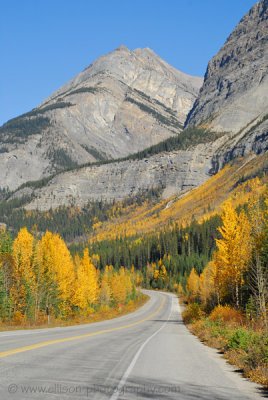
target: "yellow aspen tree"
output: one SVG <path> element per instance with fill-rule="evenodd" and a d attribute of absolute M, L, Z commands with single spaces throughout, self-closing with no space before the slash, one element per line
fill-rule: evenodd
<path fill-rule="evenodd" d="M 57 302 L 61 316 L 66 317 L 71 311 L 72 299 L 74 291 L 74 268 L 72 259 L 69 251 L 65 243 L 59 235 L 47 231 L 40 241 L 38 252 L 38 257 L 40 264 L 41 262 L 44 275 L 44 282 L 46 289 L 46 307 L 54 306 Z"/>
<path fill-rule="evenodd" d="M 127 295 L 130 294 L 132 287 L 130 276 L 126 273 L 125 267 L 121 267 L 119 271 L 119 272 L 113 274 L 112 278 L 111 279 L 111 285 L 113 298 L 116 303 L 125 303 L 127 298 Z"/>
<path fill-rule="evenodd" d="M 97 271 L 90 258 L 88 249 L 85 249 L 82 259 L 80 261 L 78 268 L 76 272 L 75 292 L 73 298 L 73 303 L 81 309 L 85 311 L 88 308 L 95 305 L 97 301 L 98 297 L 98 278 Z"/>
<path fill-rule="evenodd" d="M 69 251 L 66 245 L 59 235 L 54 234 L 53 237 L 54 258 L 55 262 L 54 266 L 56 274 L 56 279 L 58 287 L 60 293 L 60 297 L 63 301 L 60 307 L 61 311 L 67 316 L 70 311 L 72 300 L 74 288 L 74 269 L 71 256 Z"/>
<path fill-rule="evenodd" d="M 238 215 L 231 203 L 231 201 L 227 201 L 223 207 L 222 219 L 223 223 L 219 230 L 223 238 L 216 240 L 218 251 L 218 261 L 221 265 L 223 279 L 227 280 L 230 286 L 234 288 L 234 291 L 236 306 L 239 307 L 240 301 L 240 289 L 243 282 L 243 273 L 248 269 L 251 253 L 250 225 L 247 217 L 243 210 L 239 215 Z"/>
<path fill-rule="evenodd" d="M 217 291 L 217 275 L 216 266 L 214 261 L 210 261 L 212 262 L 209 262 L 200 275 L 199 288 L 199 292 L 201 301 L 206 305 L 210 302 L 212 301 L 213 303 L 213 297 L 217 298 L 217 302 L 219 302 L 218 298 L 219 299 Z"/>
<path fill-rule="evenodd" d="M 35 277 L 32 265 L 33 249 L 34 238 L 28 231 L 26 228 L 22 228 L 19 232 L 13 244 L 13 257 L 14 261 L 13 280 L 13 286 L 11 290 L 12 296 L 17 312 L 23 314 L 28 314 L 33 311 L 34 303 Z"/>
<path fill-rule="evenodd" d="M 197 297 L 199 294 L 199 282 L 200 284 L 199 276 L 196 271 L 195 268 L 192 268 L 192 269 L 189 276 L 187 280 L 186 288 L 188 293 L 190 297 Z"/>

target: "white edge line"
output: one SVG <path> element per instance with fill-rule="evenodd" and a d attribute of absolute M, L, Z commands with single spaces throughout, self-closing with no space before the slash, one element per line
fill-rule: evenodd
<path fill-rule="evenodd" d="M 125 385 L 129 376 L 133 369 L 140 355 L 147 344 L 165 327 L 170 318 L 172 311 L 172 309 L 173 297 L 171 297 L 172 301 L 171 302 L 171 307 L 169 315 L 167 321 L 155 332 L 148 338 L 146 340 L 140 347 L 139 349 L 132 360 L 127 369 L 122 377 L 113 394 L 110 398 L 110 400 L 117 400 L 119 397 L 122 389 Z"/>

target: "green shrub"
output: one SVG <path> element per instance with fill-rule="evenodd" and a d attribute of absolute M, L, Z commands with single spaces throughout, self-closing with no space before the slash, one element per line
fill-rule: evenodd
<path fill-rule="evenodd" d="M 268 335 L 266 334 L 259 334 L 255 333 L 257 334 L 253 334 L 250 342 L 247 349 L 247 355 L 245 359 L 245 363 L 251 368 L 256 368 L 260 365 L 268 363 Z"/>
<path fill-rule="evenodd" d="M 248 353 L 261 354 L 262 360 L 266 362 L 268 361 L 268 334 L 266 333 L 253 331 L 246 328 L 240 328 L 233 331 L 229 334 L 228 343 L 228 349 L 241 349 Z"/>
<path fill-rule="evenodd" d="M 228 345 L 227 345 L 229 349 L 241 349 L 245 351 L 247 351 L 252 341 L 252 332 L 246 330 L 242 328 L 238 329 L 236 329 L 230 336 L 228 341 Z"/>

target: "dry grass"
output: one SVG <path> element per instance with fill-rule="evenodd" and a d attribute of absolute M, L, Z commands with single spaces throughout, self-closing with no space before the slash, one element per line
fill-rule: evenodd
<path fill-rule="evenodd" d="M 208 346 L 216 348 L 224 353 L 224 357 L 233 365 L 243 371 L 244 376 L 255 382 L 263 385 L 268 389 L 268 333 L 263 329 L 250 327 L 245 320 L 241 321 L 237 314 L 234 314 L 234 319 L 229 319 L 224 321 L 214 317 L 215 315 L 219 316 L 220 312 L 218 310 L 213 317 L 202 317 L 198 320 L 194 320 L 187 324 L 189 330 Z M 225 310 L 223 314 L 225 315 Z"/>

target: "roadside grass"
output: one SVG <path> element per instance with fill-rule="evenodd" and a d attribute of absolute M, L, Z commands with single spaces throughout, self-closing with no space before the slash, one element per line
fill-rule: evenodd
<path fill-rule="evenodd" d="M 255 382 L 264 385 L 267 389 L 268 385 L 268 331 L 257 321 L 253 322 L 248 320 L 237 311 L 228 307 L 230 311 L 229 317 L 233 312 L 233 318 L 226 318 L 224 319 L 220 316 L 215 319 L 215 308 L 210 315 L 206 315 L 197 303 L 187 305 L 183 313 L 183 319 L 190 331 L 194 334 L 204 343 L 219 350 L 229 362 L 243 372 L 244 376 Z"/>
<path fill-rule="evenodd" d="M 50 328 L 70 326 L 75 325 L 86 324 L 108 320 L 126 315 L 135 311 L 144 305 L 148 300 L 149 296 L 140 292 L 138 292 L 136 300 L 131 300 L 126 304 L 119 304 L 115 307 L 104 306 L 100 307 L 97 311 L 93 312 L 89 315 L 85 316 L 75 316 L 67 320 L 57 319 L 52 316 L 51 315 L 49 325 L 46 316 L 44 316 L 34 323 L 25 323 L 21 322 L 20 324 L 16 323 L 0 323 L 0 332 L 4 331 L 26 329 L 35 329 Z"/>

